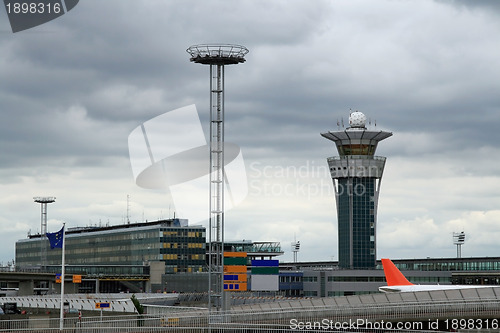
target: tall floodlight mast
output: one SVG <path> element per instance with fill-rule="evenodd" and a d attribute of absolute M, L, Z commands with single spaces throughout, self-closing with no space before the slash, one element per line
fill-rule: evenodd
<path fill-rule="evenodd" d="M 295 241 L 291 243 L 291 246 L 293 254 L 293 263 L 297 263 L 298 255 L 298 253 L 300 249 L 300 241 L 296 241 L 295 239 Z"/>
<path fill-rule="evenodd" d="M 453 236 L 453 244 L 457 246 L 457 258 L 461 258 L 462 254 L 461 252 L 461 248 L 465 241 L 466 236 L 464 232 L 462 231 L 463 232 L 455 233 L 454 231 Z"/>
<path fill-rule="evenodd" d="M 47 244 L 46 240 L 47 226 L 47 204 L 55 202 L 56 197 L 34 197 L 34 202 L 41 204 L 41 226 L 40 233 L 41 237 L 40 246 L 40 264 L 43 269 L 47 266 Z"/>
<path fill-rule="evenodd" d="M 250 51 L 245 46 L 224 44 L 203 44 L 189 47 L 187 51 L 190 55 L 190 61 L 196 63 L 210 66 L 210 135 L 209 206 L 209 297 L 208 305 L 210 310 L 222 311 L 226 309 L 226 301 L 224 295 L 224 211 L 224 188 L 227 181 L 224 170 L 224 66 L 237 64 L 245 62 L 244 56 Z"/>

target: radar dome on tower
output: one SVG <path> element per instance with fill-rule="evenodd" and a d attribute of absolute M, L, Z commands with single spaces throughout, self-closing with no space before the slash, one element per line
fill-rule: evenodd
<path fill-rule="evenodd" d="M 365 128 L 366 124 L 366 117 L 362 112 L 356 111 L 354 112 L 352 112 L 349 117 L 349 123 L 352 129 L 353 128 Z"/>

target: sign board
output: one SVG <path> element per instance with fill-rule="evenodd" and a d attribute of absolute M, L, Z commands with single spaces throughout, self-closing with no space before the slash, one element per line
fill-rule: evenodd
<path fill-rule="evenodd" d="M 16 314 L 20 313 L 20 312 L 17 307 L 17 303 L 16 303 L 7 302 L 3 304 L 2 308 L 5 314 Z"/>
<path fill-rule="evenodd" d="M 81 283 L 82 281 L 82 276 L 80 275 L 73 275 L 72 282 L 75 283 Z"/>
<path fill-rule="evenodd" d="M 100 302 L 95 304 L 96 309 L 109 308 L 110 308 L 110 303 L 108 302 Z"/>

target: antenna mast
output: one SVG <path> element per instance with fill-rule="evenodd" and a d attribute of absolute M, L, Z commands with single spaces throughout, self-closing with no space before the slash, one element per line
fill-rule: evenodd
<path fill-rule="evenodd" d="M 127 215 L 126 213 L 127 220 L 127 224 L 130 224 L 130 202 L 129 204 L 130 195 L 127 194 Z"/>

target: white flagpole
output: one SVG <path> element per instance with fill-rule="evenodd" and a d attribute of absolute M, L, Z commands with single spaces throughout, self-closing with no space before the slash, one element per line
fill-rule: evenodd
<path fill-rule="evenodd" d="M 64 316 L 64 291 L 65 271 L 65 243 L 66 245 L 65 236 L 65 223 L 63 223 L 62 247 L 62 253 L 61 284 L 61 290 L 60 311 L 60 328 L 61 332 L 63 330 Z"/>

